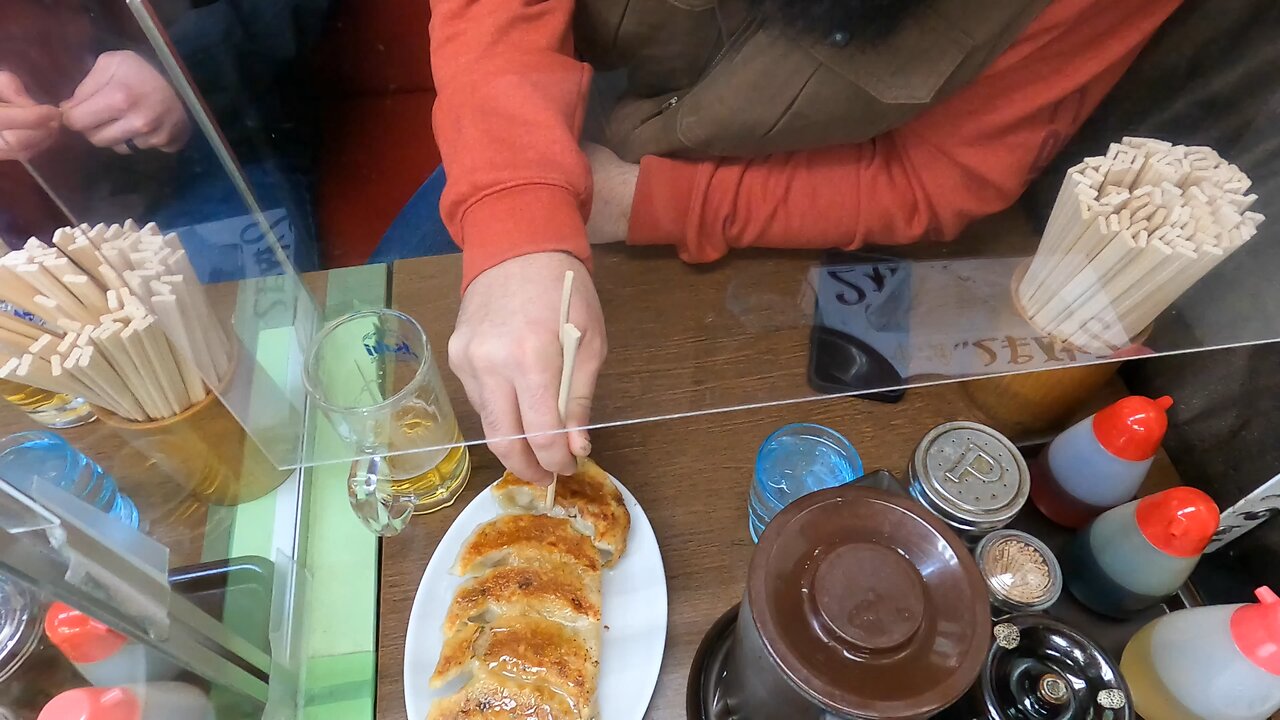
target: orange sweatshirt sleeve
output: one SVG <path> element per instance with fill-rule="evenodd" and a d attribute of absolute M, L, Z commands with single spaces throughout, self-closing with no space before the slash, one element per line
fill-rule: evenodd
<path fill-rule="evenodd" d="M 863 143 L 745 160 L 682 161 L 647 156 L 642 161 L 629 229 L 631 244 L 675 244 L 686 262 L 706 262 L 720 258 L 731 248 L 754 246 L 782 248 L 856 248 L 866 244 L 904 244 L 923 239 L 953 239 L 970 221 L 1008 208 L 1110 90 L 1160 24 L 1177 8 L 1181 0 L 1055 0 L 973 83 L 896 130 Z"/>
<path fill-rule="evenodd" d="M 590 207 L 591 170 L 578 145 L 591 69 L 575 59 L 571 34 L 574 0 L 431 0 L 431 60 L 438 95 L 432 124 L 448 178 L 441 204 L 442 217 L 454 240 L 463 247 L 463 289 L 481 272 L 510 258 L 539 251 L 569 251 L 585 262 L 589 259 L 584 220 Z"/>

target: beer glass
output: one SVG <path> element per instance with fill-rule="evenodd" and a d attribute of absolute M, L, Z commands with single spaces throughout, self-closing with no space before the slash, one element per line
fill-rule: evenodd
<path fill-rule="evenodd" d="M 357 516 L 374 533 L 385 536 L 398 534 L 413 516 L 449 506 L 463 489 L 470 473 L 470 461 L 426 336 L 419 324 L 409 316 L 387 308 L 353 312 L 325 325 L 309 349 L 304 368 L 304 382 L 311 398 L 323 410 L 338 432 L 360 456 L 352 462 L 348 486 L 350 502 Z"/>

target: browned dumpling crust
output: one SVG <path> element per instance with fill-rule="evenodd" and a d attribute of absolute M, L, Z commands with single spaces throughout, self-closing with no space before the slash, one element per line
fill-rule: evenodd
<path fill-rule="evenodd" d="M 478 575 L 493 567 L 524 563 L 531 558 L 549 556 L 561 561 L 578 565 L 586 572 L 598 572 L 601 566 L 599 554 L 588 538 L 575 530 L 568 519 L 537 515 L 502 515 L 480 526 L 464 544 L 455 567 L 455 574 L 466 576 Z"/>
<path fill-rule="evenodd" d="M 600 577 L 598 573 L 584 572 L 580 566 L 548 557 L 535 557 L 529 563 L 498 567 L 466 582 L 459 588 L 447 613 L 443 629 L 446 637 L 459 630 L 466 623 L 486 624 L 499 617 L 514 615 L 536 615 L 569 625 L 580 626 L 601 621 Z"/>
<path fill-rule="evenodd" d="M 630 527 L 630 514 L 621 493 L 606 473 L 591 459 L 581 459 L 577 473 L 571 476 L 560 476 L 556 486 L 554 504 L 549 515 L 569 518 L 578 530 L 590 536 L 600 551 L 606 567 L 613 565 L 625 550 Z M 492 490 L 504 511 L 534 514 L 547 514 L 545 488 L 526 482 L 508 471 Z"/>
<path fill-rule="evenodd" d="M 488 673 L 516 683 L 544 686 L 565 697 L 579 715 L 591 705 L 598 678 L 599 626 L 573 627 L 536 617 L 514 615 L 487 626 L 467 626 L 447 639 L 431 683 L 433 687 L 443 686 L 468 669 L 474 679 Z"/>
<path fill-rule="evenodd" d="M 579 712 L 570 699 L 543 685 L 524 683 L 492 673 L 483 673 L 477 675 L 460 691 L 433 704 L 428 715 L 428 720 L 593 720 L 593 715 Z"/>

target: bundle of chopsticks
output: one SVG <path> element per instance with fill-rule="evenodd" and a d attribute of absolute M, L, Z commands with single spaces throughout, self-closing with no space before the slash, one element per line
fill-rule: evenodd
<path fill-rule="evenodd" d="M 51 246 L 35 238 L 0 258 L 0 299 L 36 320 L 0 313 L 0 378 L 77 396 L 125 418 L 139 422 L 172 417 L 204 399 L 209 389 L 226 380 L 233 363 L 232 335 L 218 321 L 176 234 L 162 234 L 154 223 L 141 227 L 131 220 L 121 225 L 63 228 L 55 232 Z"/>
<path fill-rule="evenodd" d="M 1258 197 L 1247 193 L 1252 182 L 1240 168 L 1223 160 L 1211 147 L 1176 146 L 1160 140 L 1127 137 L 1110 147 L 1106 156 L 1089 158 L 1068 170 L 1040 246 L 1016 292 L 1021 311 L 1036 329 L 1069 345 L 1100 355 L 1126 347 L 1188 288 L 1255 235 L 1264 215 L 1248 210 Z"/>

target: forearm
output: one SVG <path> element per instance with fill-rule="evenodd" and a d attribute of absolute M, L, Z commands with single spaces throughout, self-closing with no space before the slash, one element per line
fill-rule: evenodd
<path fill-rule="evenodd" d="M 1058 0 L 973 84 L 902 127 L 866 143 L 745 160 L 678 161 L 648 157 L 643 161 L 631 218 L 629 241 L 638 244 L 676 244 L 687 262 L 711 261 L 733 248 L 749 246 L 853 249 L 867 243 L 896 244 L 955 237 L 971 221 L 1009 206 L 1112 87 L 1159 24 L 1178 4 L 1178 0 L 1105 2 L 1101 0 Z"/>
<path fill-rule="evenodd" d="M 590 74 L 589 68 L 573 58 L 571 35 L 572 0 L 545 0 L 536 3 L 502 0 L 480 10 L 468 0 L 435 0 L 432 4 L 432 62 L 438 93 L 433 126 L 449 180 L 441 204 L 442 219 L 464 251 L 464 286 L 487 268 L 518 255 L 550 250 L 568 251 L 585 261 L 589 258 L 584 222 L 590 202 L 591 173 L 578 143 Z"/>
<path fill-rule="evenodd" d="M 903 244 L 925 239 L 950 239 L 974 219 L 999 211 L 1016 199 L 1019 187 L 993 179 L 965 178 L 962 172 L 941 172 L 936 165 L 923 175 L 899 148 L 892 134 L 867 143 L 802 153 L 790 153 L 752 161 L 687 162 L 646 157 L 643 162 L 629 236 L 632 244 L 675 244 L 686 262 L 707 262 L 719 258 L 730 249 L 746 247 L 855 249 L 865 244 Z"/>

